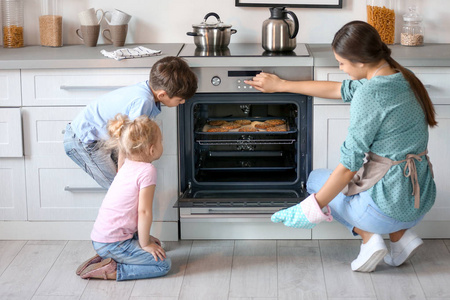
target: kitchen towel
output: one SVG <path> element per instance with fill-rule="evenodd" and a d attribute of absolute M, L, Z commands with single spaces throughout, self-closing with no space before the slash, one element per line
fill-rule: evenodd
<path fill-rule="evenodd" d="M 109 52 L 105 50 L 100 50 L 103 55 L 113 59 L 118 60 L 133 58 L 152 56 L 160 55 L 161 54 L 161 50 L 153 50 L 142 46 L 138 46 L 138 47 L 130 49 L 131 48 L 124 48 Z"/>

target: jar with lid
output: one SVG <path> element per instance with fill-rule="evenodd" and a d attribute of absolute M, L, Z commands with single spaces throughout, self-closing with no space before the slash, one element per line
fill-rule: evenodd
<path fill-rule="evenodd" d="M 416 12 L 416 6 L 411 6 L 408 8 L 409 12 L 402 16 L 404 21 L 401 33 L 401 45 L 408 46 L 419 46 L 423 45 L 424 41 L 424 32 L 422 24 L 423 17 Z"/>
<path fill-rule="evenodd" d="M 39 22 L 40 42 L 42 46 L 56 47 L 60 47 L 63 45 L 62 34 L 63 25 L 62 22 L 62 0 L 41 0 L 41 14 L 39 17 Z"/>
<path fill-rule="evenodd" d="M 375 28 L 378 32 L 382 40 L 385 44 L 394 44 L 395 36 L 395 16 L 396 18 L 394 7 L 395 9 L 395 0 L 366 0 L 367 14 L 367 22 Z"/>
<path fill-rule="evenodd" d="M 24 46 L 24 4 L 23 0 L 1 0 L 2 14 L 2 21 L 3 43 L 3 48 L 18 48 Z"/>

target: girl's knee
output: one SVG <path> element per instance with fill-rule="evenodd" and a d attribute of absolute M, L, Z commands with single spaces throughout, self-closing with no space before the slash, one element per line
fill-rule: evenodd
<path fill-rule="evenodd" d="M 166 274 L 170 271 L 172 264 L 171 260 L 170 258 L 166 258 L 164 261 L 163 260 L 161 264 L 160 268 L 161 266 L 161 271 L 165 273 Z"/>

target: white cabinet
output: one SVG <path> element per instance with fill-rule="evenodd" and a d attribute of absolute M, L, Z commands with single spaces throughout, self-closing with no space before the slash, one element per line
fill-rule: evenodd
<path fill-rule="evenodd" d="M 23 155 L 22 134 L 21 111 L 18 107 L 16 108 L 0 108 L 0 157 L 22 157 Z"/>
<path fill-rule="evenodd" d="M 25 172 L 23 154 L 21 110 L 20 70 L 0 70 L 0 220 L 26 220 L 27 216 L 26 209 L 25 176 Z"/>
<path fill-rule="evenodd" d="M 450 68 L 411 68 L 423 83 L 427 89 L 434 104 L 437 116 L 438 127 L 429 130 L 430 135 L 428 148 L 430 159 L 432 163 L 437 187 L 437 196 L 435 204 L 423 220 L 432 221 L 450 221 L 450 187 L 447 182 L 450 175 L 450 157 L 446 154 L 450 152 L 450 139 L 447 138 L 450 131 L 450 84 Z M 334 169 L 339 162 L 340 154 L 340 147 L 345 139 L 349 122 L 349 105 L 344 103 L 340 100 L 321 99 L 317 98 L 314 101 L 313 165 L 313 169 L 322 168 Z M 315 75 L 315 80 L 330 80 L 341 81 L 349 77 L 336 68 L 316 68 Z"/>
<path fill-rule="evenodd" d="M 22 70 L 22 84 L 23 106 L 46 106 L 50 105 L 61 106 L 85 105 L 101 95 L 118 88 L 134 84 L 148 79 L 150 70 L 146 68 L 140 69 L 58 69 Z"/>
<path fill-rule="evenodd" d="M 27 218 L 25 184 L 25 177 L 24 158 L 0 158 L 0 220 L 26 220 Z"/>
<path fill-rule="evenodd" d="M 99 207 L 106 192 L 90 177 L 65 155 L 63 144 L 63 131 L 68 123 L 91 101 L 101 93 L 107 93 L 111 87 L 118 88 L 119 84 L 130 85 L 147 79 L 149 70 L 122 70 L 123 76 L 109 70 L 40 70 L 28 70 L 24 72 L 23 88 L 25 105 L 23 109 L 24 138 L 25 142 L 25 157 L 29 220 L 54 221 L 95 221 Z M 177 148 L 176 109 L 163 106 L 162 113 L 155 119 L 162 129 L 164 154 L 155 164 L 158 170 L 158 177 L 154 208 L 154 221 L 178 221 L 177 209 L 172 208 L 178 197 Z M 72 88 L 61 89 L 63 85 Z"/>
<path fill-rule="evenodd" d="M 19 107 L 21 104 L 20 79 L 20 70 L 0 70 L 0 107 Z"/>

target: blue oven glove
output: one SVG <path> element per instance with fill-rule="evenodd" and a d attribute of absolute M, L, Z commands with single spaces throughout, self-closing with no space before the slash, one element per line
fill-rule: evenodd
<path fill-rule="evenodd" d="M 319 223 L 323 221 L 331 222 L 334 219 L 331 215 L 331 211 L 328 205 L 326 207 L 327 212 L 325 214 L 320 208 L 315 198 L 315 194 L 312 194 L 304 200 L 298 204 L 289 208 L 281 210 L 273 214 L 271 218 L 272 222 L 276 223 L 283 222 L 285 226 L 296 228 L 310 229 L 314 227 Z"/>

